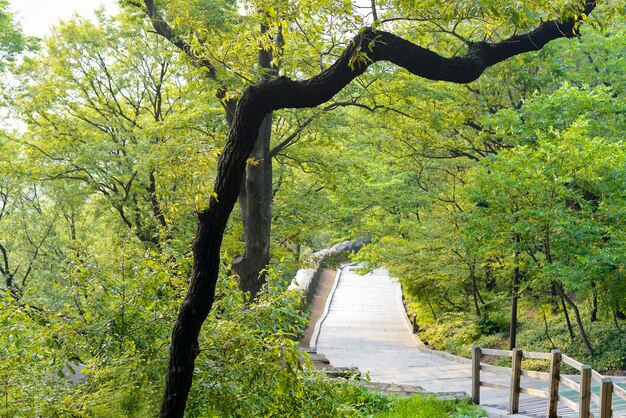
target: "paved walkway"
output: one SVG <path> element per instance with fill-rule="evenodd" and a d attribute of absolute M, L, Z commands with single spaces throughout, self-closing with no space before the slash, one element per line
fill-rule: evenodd
<path fill-rule="evenodd" d="M 400 285 L 382 268 L 362 276 L 353 271 L 354 265 L 344 267 L 340 275 L 336 277 L 323 313 L 315 328 L 310 345 L 316 347 L 317 353 L 324 355 L 334 367 L 356 367 L 363 373 L 368 373 L 372 382 L 422 387 L 426 392 L 471 393 L 471 365 L 469 360 L 446 353 L 430 350 L 413 333 L 403 305 Z M 545 417 L 546 400 L 520 394 L 520 414 L 510 416 L 505 414 L 508 407 L 508 391 L 482 387 L 481 392 L 481 405 L 492 407 L 486 409 L 491 417 Z M 510 384 L 510 377 L 481 371 L 481 380 L 504 384 Z M 524 376 L 521 383 L 523 387 L 547 390 L 547 382 Z M 559 402 L 558 416 L 563 417 L 579 416 Z M 575 402 L 579 396 L 577 392 L 563 388 L 559 393 Z M 614 397 L 614 408 L 626 408 L 626 402 Z M 597 414 L 597 407 L 593 405 L 592 413 Z"/>
<path fill-rule="evenodd" d="M 347 266 L 343 270 L 327 303 L 327 314 L 320 319 L 319 330 L 313 337 L 311 345 L 317 347 L 317 352 L 326 356 L 333 366 L 340 367 L 356 366 L 363 373 L 368 373 L 373 382 L 417 385 L 429 392 L 462 392 L 471 393 L 471 366 L 469 360 L 459 358 L 455 361 L 444 358 L 426 348 L 412 330 L 404 310 L 400 285 L 382 268 L 362 276 L 354 273 L 354 266 Z M 488 404 L 506 404 L 508 400 L 508 391 L 482 388 L 481 401 Z M 508 384 L 506 377 L 491 375 L 489 380 Z"/>

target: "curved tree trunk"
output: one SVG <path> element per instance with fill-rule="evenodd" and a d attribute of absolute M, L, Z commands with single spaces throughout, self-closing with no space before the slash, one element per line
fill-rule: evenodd
<path fill-rule="evenodd" d="M 284 108 L 314 107 L 329 100 L 355 78 L 364 73 L 368 66 L 377 61 L 386 60 L 406 69 L 413 74 L 428 79 L 464 83 L 477 79 L 486 68 L 521 53 L 538 50 L 552 40 L 567 36 L 573 36 L 576 18 L 564 22 L 546 21 L 530 33 L 515 36 L 498 43 L 471 43 L 467 55 L 446 58 L 392 34 L 367 28 L 357 35 L 335 63 L 311 79 L 299 81 L 281 77 L 259 83 L 246 89 L 239 101 L 227 143 L 220 157 L 214 189 L 215 195 L 210 200 L 208 209 L 199 213 L 199 227 L 193 244 L 194 266 L 188 291 L 180 310 L 173 330 L 166 384 L 160 412 L 161 417 L 183 417 L 192 379 L 195 359 L 199 352 L 198 339 L 201 327 L 213 304 L 220 259 L 220 248 L 226 224 L 236 202 L 246 169 L 246 162 L 254 147 L 262 121 L 272 111 Z M 155 14 L 153 1 L 144 0 L 156 30 L 174 37 L 159 16 Z M 595 7 L 595 1 L 586 5 L 583 11 L 587 16 Z"/>
<path fill-rule="evenodd" d="M 560 297 L 561 303 L 561 307 L 565 317 L 569 335 L 570 336 L 570 340 L 573 340 L 575 337 L 572 324 L 568 313 L 566 304 L 565 303 L 565 299 L 562 297 Z M 556 284 L 554 284 L 554 289 L 556 289 Z"/>
<path fill-rule="evenodd" d="M 193 243 L 194 265 L 189 289 L 180 309 L 172 333 L 172 342 L 170 348 L 170 359 L 166 376 L 166 384 L 160 411 L 160 417 L 183 417 L 186 404 L 192 381 L 195 360 L 199 352 L 198 338 L 202 324 L 208 315 L 214 301 L 215 289 L 219 266 L 219 254 L 225 223 L 222 219 L 228 219 L 227 211 L 222 210 L 212 216 L 201 216 L 196 236 Z"/>
<path fill-rule="evenodd" d="M 577 306 L 565 292 L 560 284 L 557 283 L 556 289 L 563 298 L 570 306 L 574 312 L 575 317 L 579 331 L 583 344 L 589 355 L 593 356 L 593 350 L 591 345 L 588 339 L 587 334 L 583 325 L 579 310 Z"/>

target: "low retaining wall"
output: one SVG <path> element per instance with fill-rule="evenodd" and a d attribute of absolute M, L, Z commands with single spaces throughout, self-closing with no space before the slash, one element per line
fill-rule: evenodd
<path fill-rule="evenodd" d="M 305 299 L 305 304 L 309 304 L 312 300 L 318 287 L 319 279 L 325 260 L 330 257 L 345 252 L 358 252 L 362 247 L 370 242 L 370 238 L 366 238 L 353 241 L 347 241 L 337 244 L 330 248 L 321 250 L 312 254 L 303 264 L 309 267 L 298 270 L 288 289 L 296 291 L 302 294 L 303 299 Z"/>

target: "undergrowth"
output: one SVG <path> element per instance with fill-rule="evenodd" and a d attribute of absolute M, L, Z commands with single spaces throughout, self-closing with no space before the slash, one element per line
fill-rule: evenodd
<path fill-rule="evenodd" d="M 517 341 L 516 346 L 528 351 L 550 352 L 554 348 L 582 363 L 590 365 L 597 371 L 610 374 L 626 369 L 626 325 L 618 327 L 607 318 L 592 323 L 588 320 L 589 316 L 583 306 L 581 310 L 584 326 L 593 349 L 593 356 L 586 351 L 572 315 L 574 338 L 570 337 L 563 314 L 559 311 L 553 312 L 550 306 L 535 305 L 529 303 L 520 305 Z M 509 312 L 504 310 L 509 307 L 505 305 L 489 312 L 488 316 L 478 317 L 474 314 L 465 312 L 440 313 L 435 321 L 429 309 L 412 302 L 409 306 L 419 325 L 421 339 L 435 349 L 447 351 L 466 357 L 471 357 L 471 346 L 476 345 L 488 348 L 509 349 Z M 527 362 L 524 366 L 542 370 L 547 368 L 545 362 Z"/>

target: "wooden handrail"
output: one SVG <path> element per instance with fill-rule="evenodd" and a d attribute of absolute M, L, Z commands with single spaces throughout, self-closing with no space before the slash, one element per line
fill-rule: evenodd
<path fill-rule="evenodd" d="M 506 357 L 511 357 L 511 351 L 494 349 L 489 349 L 481 348 L 481 355 L 499 356 Z"/>
<path fill-rule="evenodd" d="M 566 364 L 574 368 L 579 371 L 581 371 L 581 370 L 584 366 L 583 364 L 565 355 L 562 355 L 562 361 Z"/>
<path fill-rule="evenodd" d="M 486 387 L 509 390 L 509 414 L 518 413 L 519 407 L 519 397 L 521 393 L 537 397 L 548 399 L 546 414 L 547 418 L 556 418 L 558 402 L 560 401 L 578 413 L 579 418 L 589 418 L 591 414 L 591 402 L 599 406 L 599 418 L 609 418 L 615 415 L 612 409 L 612 400 L 613 394 L 626 401 L 626 389 L 614 384 L 611 378 L 606 377 L 595 371 L 590 367 L 562 354 L 557 350 L 547 353 L 523 351 L 519 347 L 509 351 L 505 350 L 489 349 L 473 346 L 472 351 L 472 399 L 475 404 L 480 404 L 480 386 Z M 522 359 L 538 359 L 550 361 L 549 373 L 526 370 L 522 369 Z M 485 356 L 508 357 L 512 358 L 510 370 L 505 368 L 480 363 L 481 357 Z M 521 375 L 549 382 L 547 391 L 528 387 L 521 387 Z M 501 375 L 510 375 L 511 379 L 509 385 L 481 380 L 480 370 Z M 580 372 L 580 383 L 560 374 L 561 363 L 564 363 Z M 560 383 L 567 387 L 577 391 L 579 395 L 576 401 L 558 394 Z M 591 389 L 593 382 L 598 383 L 600 387 L 600 395 L 594 394 Z"/>

